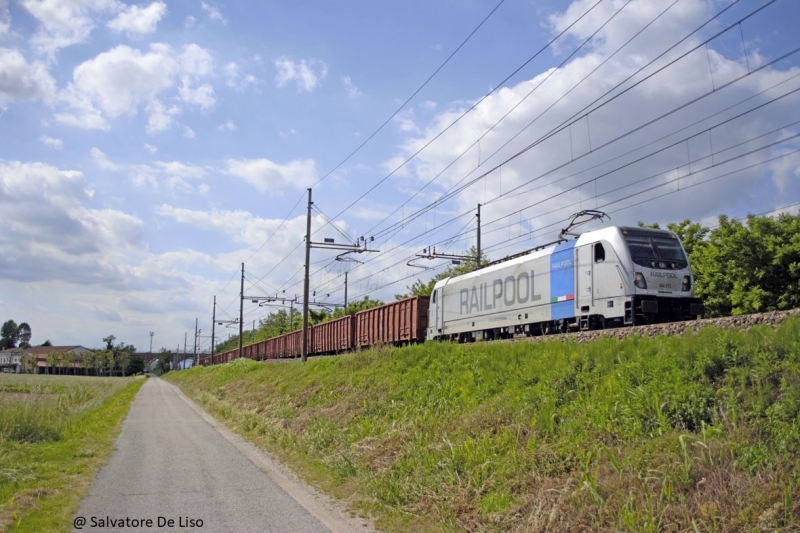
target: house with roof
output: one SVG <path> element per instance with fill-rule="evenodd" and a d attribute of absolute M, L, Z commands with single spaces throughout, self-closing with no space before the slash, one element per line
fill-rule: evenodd
<path fill-rule="evenodd" d="M 14 368 L 14 372 L 36 373 L 41 374 L 83 375 L 93 370 L 84 367 L 84 360 L 86 355 L 94 352 L 82 346 L 36 346 L 25 349 L 16 348 L 0 352 L 0 366 L 7 368 Z M 7 372 L 12 370 L 0 370 Z"/>

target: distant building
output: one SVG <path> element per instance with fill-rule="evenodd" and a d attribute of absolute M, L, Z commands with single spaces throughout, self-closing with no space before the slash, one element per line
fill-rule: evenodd
<path fill-rule="evenodd" d="M 0 351 L 0 372 L 9 373 L 7 372 L 16 373 L 20 373 L 22 355 L 15 351 Z"/>
<path fill-rule="evenodd" d="M 14 368 L 14 372 L 36 373 L 43 374 L 85 374 L 91 370 L 83 367 L 84 357 L 87 353 L 93 353 L 93 351 L 81 346 L 36 346 L 25 349 L 17 348 L 0 352 L 0 371 L 9 372 L 5 368 Z"/>

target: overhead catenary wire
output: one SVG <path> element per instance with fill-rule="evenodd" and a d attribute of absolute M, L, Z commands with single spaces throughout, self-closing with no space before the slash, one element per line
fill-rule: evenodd
<path fill-rule="evenodd" d="M 767 5 L 769 5 L 768 3 Z M 764 7 L 766 7 L 765 5 Z M 771 2 L 770 1 L 770 3 L 771 3 Z M 593 111 L 594 111 L 594 110 L 593 109 Z M 494 201 L 494 200 L 493 199 L 493 201 Z"/>
<path fill-rule="evenodd" d="M 701 48 L 730 29 L 753 16 L 778 0 L 771 0 L 698 45 L 664 65 L 605 101 L 595 106 L 600 101 L 626 83 L 705 27 L 739 1 L 735 0 L 731 4 L 710 18 L 700 26 L 650 61 L 642 66 L 630 75 L 557 126 L 527 146 L 485 172 L 472 179 L 464 185 L 459 185 L 477 169 L 473 169 L 449 190 L 435 201 L 406 217 L 401 223 L 406 223 L 419 217 L 463 191 L 470 186 L 493 173 L 506 164 L 605 106 L 651 78 L 690 54 Z M 763 65 L 756 70 L 751 71 L 747 74 L 709 92 L 701 97 L 683 105 L 637 129 L 593 149 L 590 154 L 639 130 L 643 127 L 663 118 L 697 101 L 701 98 L 714 93 L 786 57 L 783 56 Z M 492 158 L 536 121 L 537 117 L 503 144 L 488 157 L 487 161 Z M 381 231 L 389 231 L 391 227 Z"/>
<path fill-rule="evenodd" d="M 791 91 L 779 96 L 759 105 L 731 118 L 717 124 L 707 129 L 712 129 L 718 127 L 723 124 L 730 122 L 747 114 L 755 111 L 764 107 L 764 106 L 774 102 L 775 101 L 785 97 L 797 91 Z M 705 121 L 718 115 L 736 106 L 770 90 L 796 77 L 798 75 L 794 75 L 789 78 L 778 83 L 769 88 L 764 90 L 757 94 L 749 97 L 741 101 L 722 110 L 692 124 L 695 125 Z M 662 137 L 662 138 L 647 144 L 644 146 L 648 146 L 682 131 L 683 131 L 689 127 L 685 127 L 680 129 Z M 693 133 L 688 137 L 674 144 L 678 145 L 684 142 L 688 139 L 694 137 L 698 135 L 698 133 Z M 517 188 L 511 190 L 506 193 L 499 195 L 487 203 L 493 202 L 497 200 L 506 194 L 508 194 Z M 617 156 L 595 166 L 600 166 L 617 159 L 622 156 Z M 488 227 L 494 223 L 494 221 L 491 221 L 484 224 L 484 227 Z M 642 146 L 636 149 L 629 152 L 625 155 L 635 152 L 642 148 Z M 644 157 L 650 157 L 660 151 L 653 152 Z M 471 211 L 468 211 L 461 214 L 461 216 L 471 213 Z M 585 184 L 590 182 L 598 178 L 594 178 L 584 183 Z M 641 158 L 636 161 L 638 161 L 645 159 Z M 519 212 L 515 212 L 511 214 L 515 214 Z M 618 167 L 616 170 L 623 167 Z M 551 199 L 551 197 L 547 199 Z"/>
<path fill-rule="evenodd" d="M 558 35 L 554 38 L 552 40 L 521 66 L 510 75 L 502 82 L 495 87 L 490 93 L 486 95 L 480 100 L 471 108 L 465 112 L 461 115 L 453 122 L 449 126 L 439 133 L 439 136 L 444 133 L 448 129 L 454 125 L 462 118 L 484 100 L 497 89 L 497 87 L 501 86 L 509 79 L 518 72 L 527 64 L 544 50 L 551 45 L 575 24 L 581 20 L 585 16 L 595 8 L 600 2 L 598 2 L 595 4 L 580 17 L 577 19 L 570 25 L 566 28 Z M 740 0 L 734 0 L 734 2 L 725 8 L 709 19 L 702 25 L 698 28 L 685 37 L 675 45 L 664 52 L 652 61 L 655 61 L 671 50 L 676 46 L 707 25 L 717 17 L 719 16 L 732 6 Z M 434 202 L 426 208 L 422 209 L 419 216 L 420 216 L 431 209 L 435 207 L 444 201 L 441 197 Z M 478 178 L 479 180 L 483 176 L 487 175 L 494 171 L 498 167 Z M 337 218 L 349 208 L 349 207 L 339 213 L 335 218 Z M 448 195 L 452 196 L 459 192 L 460 190 Z M 391 176 L 391 174 L 384 178 L 381 182 Z M 606 94 L 600 97 L 601 98 L 605 97 L 609 92 L 606 93 Z M 424 147 L 418 151 L 417 154 L 421 152 Z M 428 143 L 429 144 L 435 140 L 435 138 Z M 509 162 L 512 158 L 503 163 Z M 647 65 L 646 65 L 641 68 L 645 68 Z M 639 69 L 638 73 L 640 71 L 643 69 Z M 354 202 L 350 207 L 356 203 Z M 615 88 L 610 89 L 613 91 Z M 624 80 L 623 83 L 628 80 Z M 621 85 L 617 85 L 618 88 Z M 649 66 L 652 62 L 648 64 Z M 362 194 L 362 199 L 364 196 Z M 412 218 L 417 218 L 416 216 Z M 771 0 L 774 2 L 775 0 Z M 397 167 L 400 168 L 402 167 Z M 370 191 L 367 192 L 366 194 Z"/>

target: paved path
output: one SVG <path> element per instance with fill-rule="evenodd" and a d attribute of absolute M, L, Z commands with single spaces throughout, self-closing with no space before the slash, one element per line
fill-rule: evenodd
<path fill-rule="evenodd" d="M 116 443 L 116 449 L 109 461 L 99 472 L 89 494 L 82 503 L 77 516 L 85 519 L 86 523 L 80 531 L 131 531 L 251 533 L 262 532 L 296 532 L 301 533 L 367 531 L 358 520 L 350 519 L 299 482 L 268 457 L 233 434 L 194 405 L 175 387 L 157 378 L 150 378 L 135 398 Z M 99 522 L 107 519 L 139 519 L 139 523 L 129 522 L 121 527 Z M 189 520 L 202 520 L 202 528 L 197 521 L 192 525 Z M 153 522 L 148 528 L 147 519 Z"/>

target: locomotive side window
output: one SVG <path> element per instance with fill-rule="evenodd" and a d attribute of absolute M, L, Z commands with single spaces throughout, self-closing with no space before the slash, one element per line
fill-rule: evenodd
<path fill-rule="evenodd" d="M 436 303 L 437 299 L 437 295 L 438 291 L 433 291 L 433 295 L 432 300 L 433 303 Z"/>
<path fill-rule="evenodd" d="M 596 243 L 594 246 L 594 259 L 596 263 L 604 262 L 605 258 L 605 251 L 602 243 Z"/>

